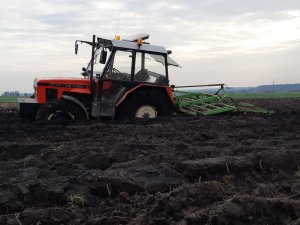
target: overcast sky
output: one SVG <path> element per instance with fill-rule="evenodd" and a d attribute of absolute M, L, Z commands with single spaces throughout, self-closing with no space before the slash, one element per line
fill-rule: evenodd
<path fill-rule="evenodd" d="M 18 90 L 24 92 L 31 92 L 34 77 L 61 76 L 67 76 L 80 77 L 81 67 L 86 65 L 90 56 L 89 49 L 79 48 L 79 55 L 74 55 L 74 39 L 90 40 L 93 34 L 107 38 L 113 38 L 115 34 L 118 15 L 121 8 L 120 22 L 117 33 L 123 37 L 138 33 L 151 33 L 149 41 L 153 44 L 165 46 L 173 51 L 172 58 L 182 65 L 182 69 L 174 68 L 170 69 L 171 83 L 177 85 L 218 83 L 223 82 L 230 86 L 254 86 L 263 84 L 300 83 L 300 0 L 153 0 L 149 1 L 127 0 L 26 0 L 0 0 L 0 93 L 9 90 Z"/>

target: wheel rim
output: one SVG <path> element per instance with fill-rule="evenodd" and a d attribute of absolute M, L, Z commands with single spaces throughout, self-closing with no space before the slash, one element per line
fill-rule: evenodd
<path fill-rule="evenodd" d="M 144 106 L 140 106 L 137 111 L 135 115 L 136 118 L 156 118 L 157 116 L 157 111 L 155 107 L 154 106 L 146 105 L 142 105 Z"/>
<path fill-rule="evenodd" d="M 67 111 L 59 110 L 57 111 L 56 111 L 52 113 L 48 116 L 48 121 L 54 121 L 52 120 L 59 121 L 64 121 L 68 120 L 66 121 L 74 120 L 75 118 L 75 116 L 71 113 Z"/>

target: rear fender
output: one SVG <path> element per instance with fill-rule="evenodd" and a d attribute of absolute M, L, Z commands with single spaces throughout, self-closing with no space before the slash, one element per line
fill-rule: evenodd
<path fill-rule="evenodd" d="M 86 109 L 82 102 L 75 98 L 71 96 L 66 95 L 62 95 L 62 98 L 68 101 L 72 102 L 80 107 L 85 113 L 87 120 L 89 120 L 89 114 Z"/>
<path fill-rule="evenodd" d="M 164 91 L 165 91 L 165 93 L 169 98 L 171 103 L 173 104 L 174 100 L 173 98 L 172 89 L 170 87 L 166 86 L 149 85 L 141 84 L 127 91 L 121 98 L 117 103 L 116 106 L 117 107 L 123 102 L 125 101 L 130 94 L 132 94 L 137 91 L 143 89 L 160 89 Z"/>

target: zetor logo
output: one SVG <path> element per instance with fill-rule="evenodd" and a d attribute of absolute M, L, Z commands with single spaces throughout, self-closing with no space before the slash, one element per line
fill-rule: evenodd
<path fill-rule="evenodd" d="M 85 85 L 73 84 L 61 84 L 55 83 L 51 83 L 47 85 L 50 86 L 55 87 L 59 87 L 74 88 L 86 88 L 86 87 Z"/>

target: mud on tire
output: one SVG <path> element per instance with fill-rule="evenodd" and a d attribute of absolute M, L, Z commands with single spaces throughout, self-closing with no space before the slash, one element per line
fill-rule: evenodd
<path fill-rule="evenodd" d="M 38 122 L 69 122 L 77 120 L 82 120 L 86 119 L 86 116 L 84 112 L 80 107 L 73 103 L 69 101 L 62 99 L 60 100 L 55 100 L 47 103 L 41 106 L 36 115 L 35 120 Z"/>
<path fill-rule="evenodd" d="M 134 119 L 137 111 L 140 107 L 144 105 L 153 107 L 156 109 L 158 118 L 159 117 L 168 116 L 174 111 L 173 106 L 171 101 L 167 95 L 164 90 L 160 89 L 154 90 L 156 89 L 149 89 L 151 88 L 147 89 L 139 90 L 130 94 L 127 98 L 117 109 L 116 118 L 120 120 L 127 119 Z"/>

